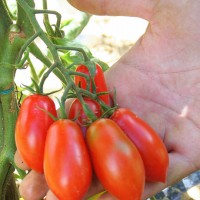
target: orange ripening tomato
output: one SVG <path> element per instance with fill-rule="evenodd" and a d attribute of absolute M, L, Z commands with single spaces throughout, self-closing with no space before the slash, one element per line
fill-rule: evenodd
<path fill-rule="evenodd" d="M 68 119 L 62 119 L 53 123 L 48 130 L 45 146 L 44 163 L 44 172 L 47 183 L 49 187 L 57 197 L 61 200 L 79 200 L 83 198 L 89 187 L 91 182 L 92 173 L 92 169 L 90 160 L 87 148 L 79 126 L 74 122 Z"/>
<path fill-rule="evenodd" d="M 91 158 L 93 164 L 94 170 L 98 178 L 106 190 L 110 193 L 117 198 L 121 200 L 141 200 L 141 196 L 143 192 L 145 180 L 145 173 L 142 159 L 136 147 L 130 140 L 123 132 L 115 122 L 109 119 L 100 119 L 91 124 L 87 131 L 86 136 L 86 140 Z"/>
<path fill-rule="evenodd" d="M 128 109 L 122 108 L 118 108 L 113 114 L 110 118 L 111 119 L 116 122 L 119 126 L 124 132 L 133 142 L 136 146 L 140 153 L 144 163 L 146 178 L 147 181 L 156 182 L 164 182 L 166 181 L 167 171 L 169 163 L 169 160 L 168 153 L 165 146 L 163 142 L 157 133 L 144 121 L 138 117 L 131 111 Z"/>

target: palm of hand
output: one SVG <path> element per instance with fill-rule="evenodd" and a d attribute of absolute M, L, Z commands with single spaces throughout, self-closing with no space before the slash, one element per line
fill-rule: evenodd
<path fill-rule="evenodd" d="M 111 88 L 117 88 L 118 98 L 119 105 L 123 107 L 129 107 L 141 117 L 151 124 L 154 128 L 161 136 L 168 150 L 170 158 L 170 164 L 168 176 L 168 181 L 166 185 L 160 184 L 146 184 L 144 198 L 155 193 L 162 189 L 167 185 L 171 185 L 192 172 L 200 168 L 200 164 L 199 160 L 200 150 L 199 144 L 200 138 L 200 121 L 198 117 L 200 110 L 199 97 L 200 99 L 200 91 L 198 84 L 200 77 L 199 69 L 200 61 L 200 53 L 198 49 L 200 44 L 197 37 L 198 28 L 197 21 L 193 24 L 186 18 L 192 18 L 198 14 L 196 12 L 189 16 L 183 12 L 181 5 L 176 5 L 168 10 L 161 10 L 157 8 L 154 16 L 151 20 L 145 35 L 140 39 L 130 52 L 115 65 L 107 74 L 107 79 Z M 182 29 L 178 30 L 181 24 Z M 185 10 L 188 12 L 189 8 Z"/>

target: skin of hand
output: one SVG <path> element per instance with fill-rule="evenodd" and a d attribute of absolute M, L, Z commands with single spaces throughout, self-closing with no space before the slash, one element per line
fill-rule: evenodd
<path fill-rule="evenodd" d="M 131 0 L 127 1 L 121 0 L 68 0 L 71 4 L 82 11 L 86 11 L 92 14 L 105 15 L 119 15 L 140 17 L 149 21 L 148 27 L 145 33 L 137 42 L 128 53 L 124 56 L 105 74 L 107 83 L 111 91 L 115 88 L 117 89 L 117 101 L 120 107 L 126 107 L 130 108 L 140 117 L 148 122 L 157 132 L 163 140 L 169 153 L 170 164 L 166 183 L 146 183 L 145 189 L 142 199 L 145 199 L 155 194 L 164 188 L 177 182 L 191 173 L 200 169 L 200 148 L 199 144 L 200 138 L 200 89 L 199 85 L 200 79 L 200 14 L 199 9 L 200 5 L 200 1 L 196 0 L 184 0 L 180 1 L 164 0 L 157 1 L 139 0 Z M 35 174 L 30 174 L 33 176 L 31 184 L 32 188 L 27 193 L 29 185 L 23 180 L 20 191 L 24 193 L 25 200 L 37 200 L 41 199 L 42 192 L 38 188 L 45 184 L 42 176 L 38 176 Z M 102 186 L 95 181 L 85 198 L 102 190 Z M 115 199 L 110 194 L 106 193 L 100 200 Z M 56 198 L 50 193 L 48 200 L 56 200 Z M 43 193 L 47 192 L 48 188 L 44 186 Z M 19 156 L 15 163 L 21 163 Z M 37 185 L 34 181 L 37 176 Z"/>

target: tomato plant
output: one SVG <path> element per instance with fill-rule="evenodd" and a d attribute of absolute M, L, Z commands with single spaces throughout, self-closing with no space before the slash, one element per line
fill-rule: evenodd
<path fill-rule="evenodd" d="M 82 105 L 79 100 L 80 99 L 75 99 L 72 103 L 69 110 L 68 118 L 71 119 L 75 119 L 76 117 L 76 123 L 81 127 L 83 135 L 85 136 L 88 125 L 91 123 L 91 119 L 88 118 L 83 109 Z M 94 100 L 93 100 L 89 98 L 84 98 L 85 103 L 86 103 L 94 114 L 99 118 L 101 115 L 102 114 L 100 105 Z"/>
<path fill-rule="evenodd" d="M 44 170 L 46 179 L 49 186 L 56 196 L 61 200 L 69 199 L 74 200 L 78 200 L 82 199 L 84 195 L 87 191 L 89 187 L 91 180 L 92 174 L 92 170 L 89 155 L 86 146 L 85 142 L 82 135 L 81 130 L 78 125 L 74 122 L 70 120 L 66 119 L 62 119 L 53 123 L 50 127 L 47 134 L 45 150 L 44 161 Z"/>
<path fill-rule="evenodd" d="M 55 116 L 56 116 L 56 109 L 53 101 L 47 96 L 40 95 L 36 94 L 37 95 L 31 95 L 24 99 L 21 106 L 18 118 L 16 124 L 15 134 L 16 142 L 17 147 L 20 154 L 26 163 L 30 168 L 35 170 L 39 172 L 43 172 L 43 163 L 44 149 L 47 130 L 54 121 L 49 115 L 48 112 Z"/>
<path fill-rule="evenodd" d="M 95 172 L 98 178 L 102 184 L 105 188 L 109 192 L 119 199 L 124 199 L 128 200 L 131 199 L 140 200 L 144 187 L 145 174 L 144 169 L 143 163 L 140 155 L 136 147 L 130 140 L 123 132 L 115 122 L 109 119 L 100 119 L 91 124 L 86 134 L 86 139 Z"/>
<path fill-rule="evenodd" d="M 145 170 L 146 176 L 146 180 L 155 182 L 158 181 L 165 182 L 166 180 L 167 171 L 169 163 L 168 153 L 165 146 L 163 142 L 157 133 L 144 121 L 138 117 L 131 111 L 128 109 L 120 108 L 115 111 L 111 117 L 111 119 L 117 123 L 124 132 L 133 142 L 136 146 L 140 153 L 144 163 Z"/>
<path fill-rule="evenodd" d="M 104 92 L 108 92 L 108 90 L 104 76 L 104 74 L 102 69 L 97 63 L 96 66 L 96 72 L 94 77 L 94 81 L 96 86 L 96 93 Z M 87 87 L 87 82 L 85 78 L 81 76 L 76 75 L 74 79 L 76 85 L 82 87 L 80 88 L 86 89 Z M 90 74 L 88 68 L 84 65 L 79 65 L 76 70 L 76 72 L 80 72 L 90 76 Z M 99 98 L 103 101 L 108 105 L 110 104 L 110 101 L 109 94 L 104 94 L 99 96 Z M 91 79 L 90 80 L 90 90 L 92 93 L 92 88 Z"/>

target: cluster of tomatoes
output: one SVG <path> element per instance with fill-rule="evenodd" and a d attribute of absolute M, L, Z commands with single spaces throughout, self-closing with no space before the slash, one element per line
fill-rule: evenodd
<path fill-rule="evenodd" d="M 47 96 L 35 94 L 27 97 L 22 103 L 16 125 L 16 144 L 19 152 L 26 163 L 30 168 L 44 174 L 49 187 L 60 200 L 81 200 L 87 192 L 90 186 L 93 173 L 97 176 L 99 180 L 107 191 L 120 200 L 130 200 L 128 199 L 140 200 L 144 189 L 145 181 L 158 182 L 165 182 L 167 170 L 169 162 L 167 151 L 161 139 L 148 124 L 136 116 L 130 109 L 118 108 L 113 111 L 112 115 L 107 118 L 101 118 L 102 114 L 102 110 L 100 104 L 96 101 L 87 97 L 83 97 L 85 102 L 95 115 L 98 118 L 88 126 L 89 117 L 85 114 L 79 99 L 74 99 L 69 109 L 68 119 L 61 119 L 54 121 L 49 113 L 57 117 L 56 109 L 53 101 Z M 96 93 L 107 92 L 107 87 L 104 78 L 103 72 L 100 66 L 96 64 L 96 73 L 94 80 L 96 87 Z M 80 76 L 75 76 L 75 84 L 81 88 L 86 89 L 87 83 L 84 77 Z M 104 103 L 109 104 L 109 94 L 104 94 L 99 96 Z M 77 68 L 78 72 L 89 74 L 87 67 L 82 65 Z"/>

